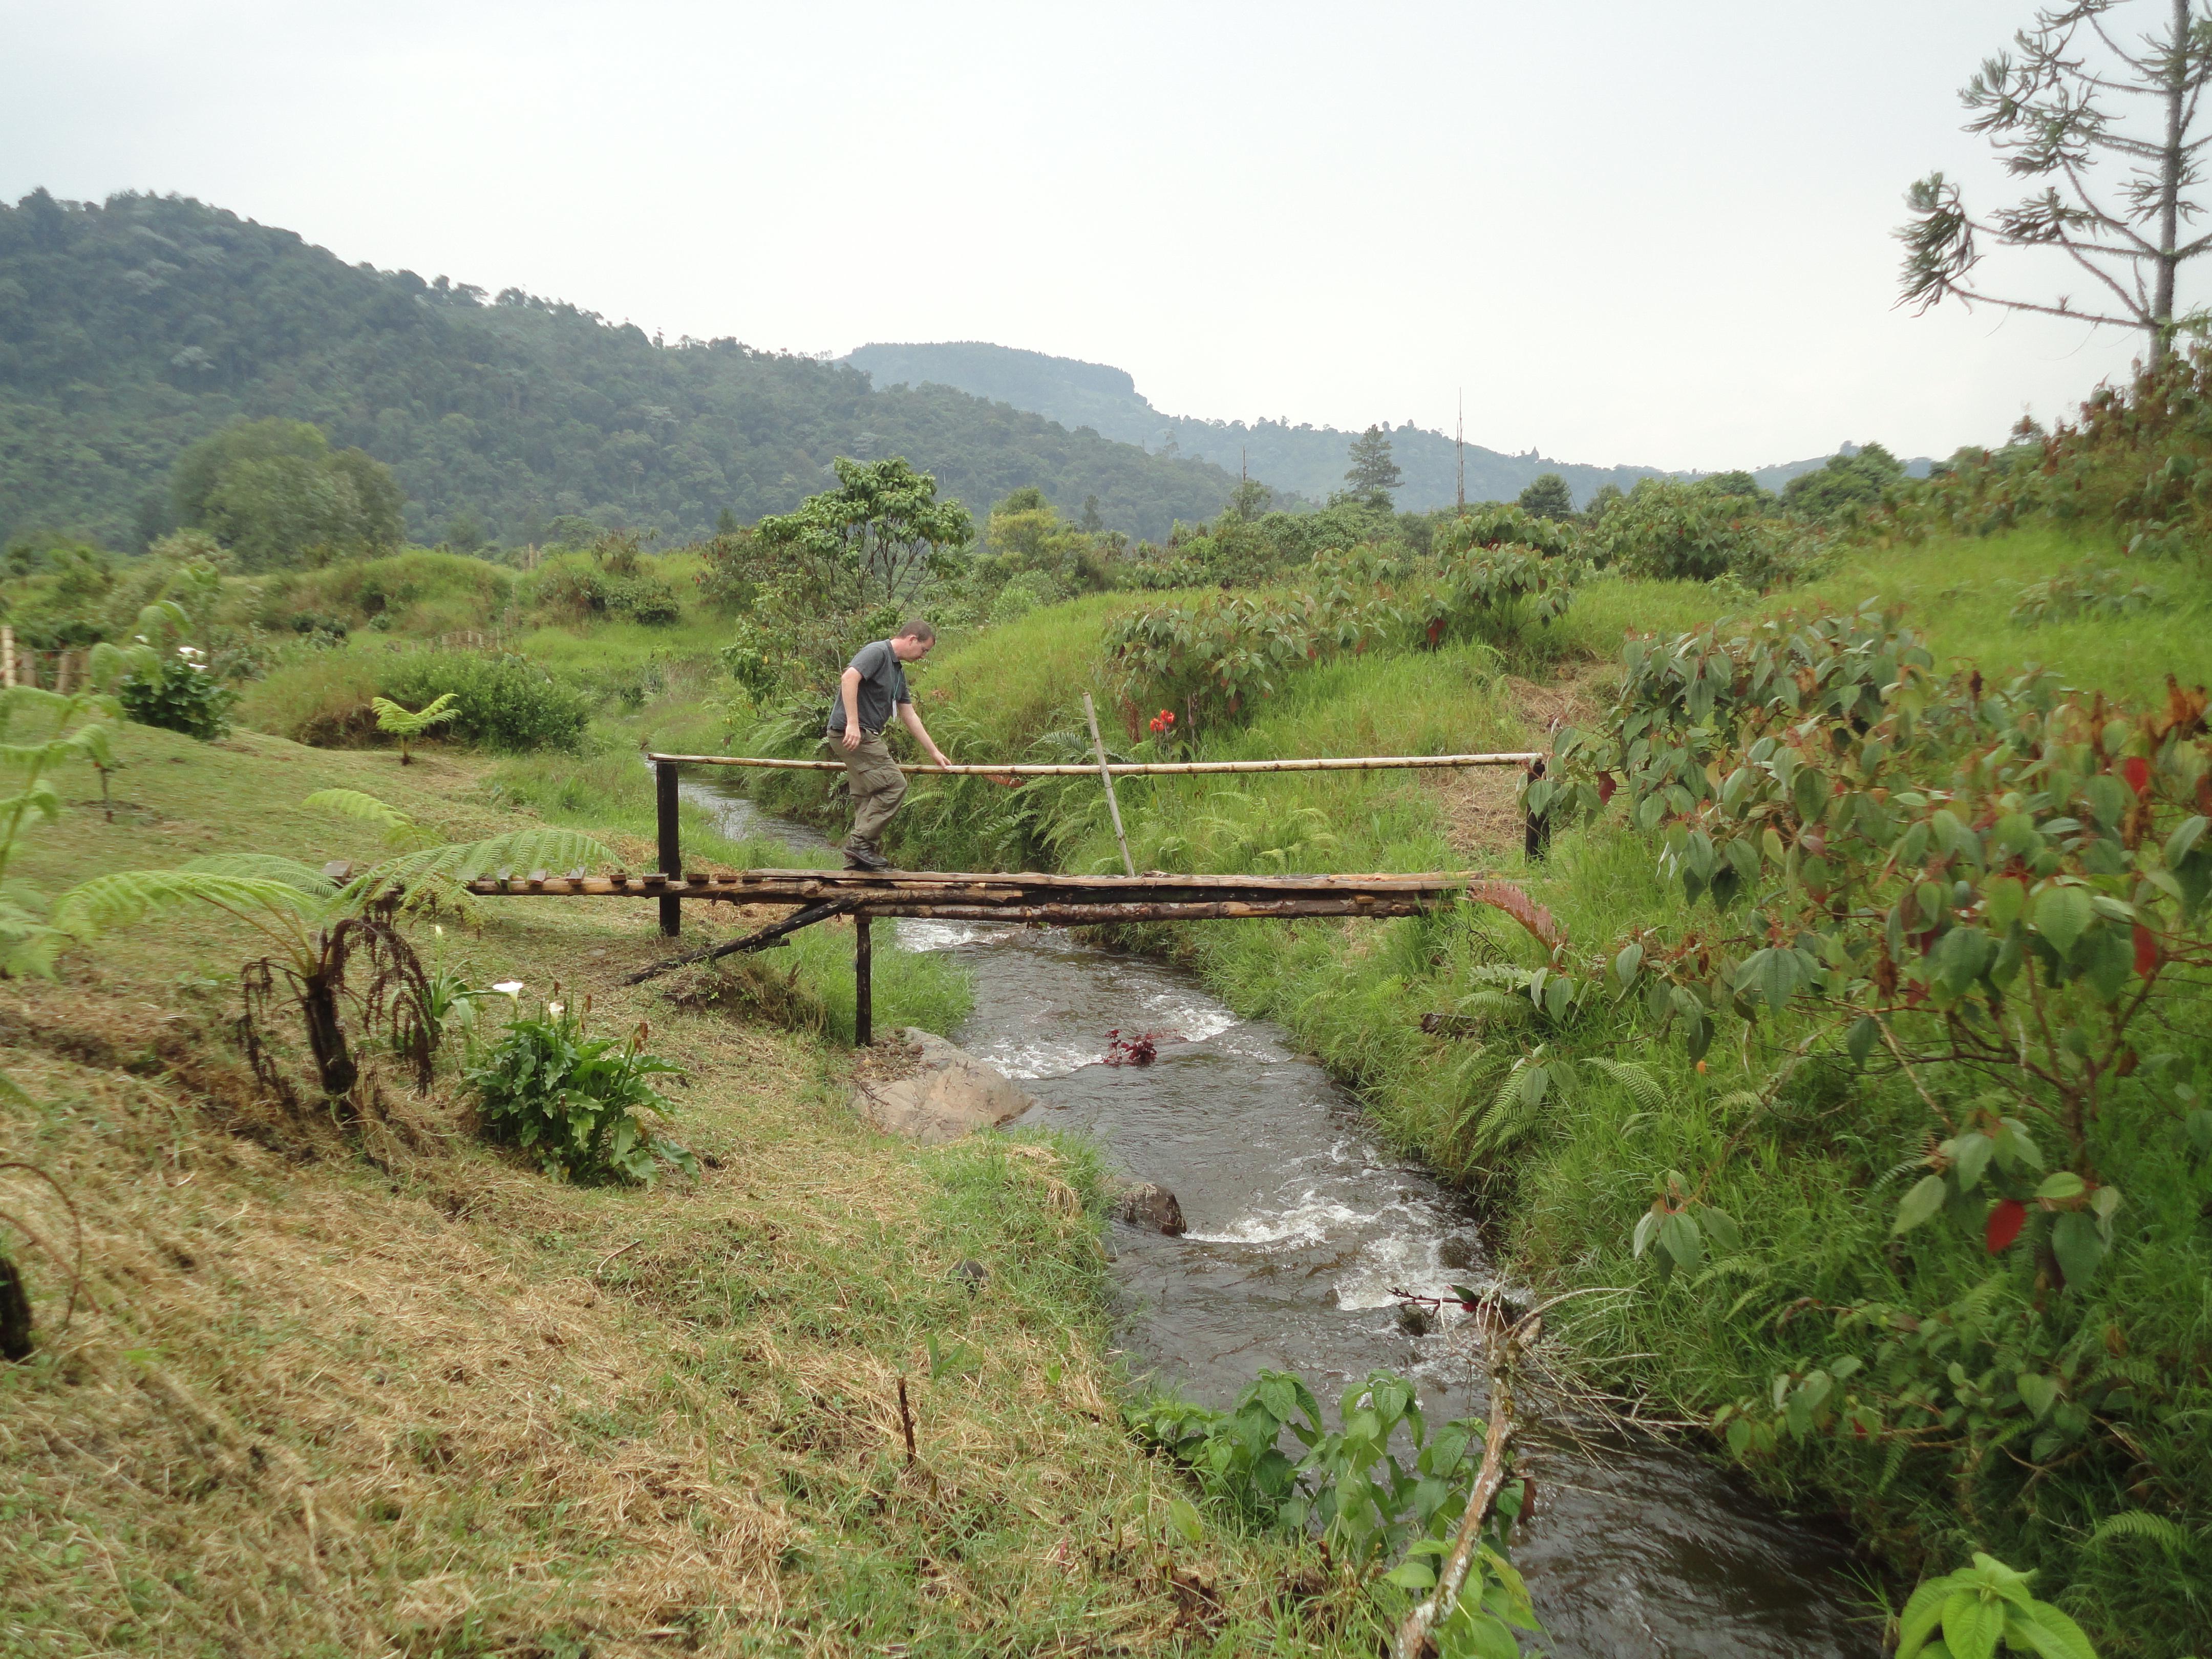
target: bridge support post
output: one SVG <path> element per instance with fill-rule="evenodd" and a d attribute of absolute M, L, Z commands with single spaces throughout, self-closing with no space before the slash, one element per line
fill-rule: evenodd
<path fill-rule="evenodd" d="M 661 761 L 655 763 L 656 795 L 659 868 L 671 880 L 681 880 L 683 874 L 679 817 L 678 769 L 673 762 Z M 681 901 L 674 896 L 662 896 L 659 901 L 659 931 L 665 937 L 678 936 L 681 927 Z"/>
<path fill-rule="evenodd" d="M 854 915 L 856 932 L 854 966 L 855 1001 L 854 1026 L 856 1046 L 865 1047 L 872 1045 L 872 917 L 863 909 Z"/>

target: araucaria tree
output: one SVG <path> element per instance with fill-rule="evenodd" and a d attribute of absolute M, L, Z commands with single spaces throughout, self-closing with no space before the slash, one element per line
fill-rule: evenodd
<path fill-rule="evenodd" d="M 2188 193 L 2200 179 L 2199 153 L 2212 135 L 2192 137 L 2202 91 L 2212 72 L 2212 23 L 2197 0 L 2077 0 L 2038 11 L 2033 26 L 2015 33 L 2017 54 L 1990 58 L 1960 94 L 1973 117 L 1965 130 L 1987 137 L 2014 177 L 2033 181 L 2033 193 L 1985 218 L 1969 213 L 1957 188 L 1940 170 L 1913 184 L 1907 197 L 1914 218 L 1897 232 L 1906 248 L 1901 297 L 1923 310 L 1945 298 L 2144 331 L 2152 368 L 2162 364 L 2171 349 L 2179 267 L 2212 246 L 2212 234 L 2183 238 L 2200 209 Z M 2089 301 L 2062 291 L 2053 301 L 1996 295 L 1979 285 L 1980 238 L 2009 247 L 2054 249 L 2069 256 L 2094 284 Z M 2122 26 L 2120 14 L 2157 13 L 2152 33 L 2136 34 Z"/>
<path fill-rule="evenodd" d="M 1379 427 L 1371 425 L 1364 434 L 1352 441 L 1347 453 L 1351 464 L 1346 474 L 1349 495 L 1385 510 L 1392 505 L 1391 493 L 1402 483 L 1402 471 L 1393 458 L 1389 438 Z"/>

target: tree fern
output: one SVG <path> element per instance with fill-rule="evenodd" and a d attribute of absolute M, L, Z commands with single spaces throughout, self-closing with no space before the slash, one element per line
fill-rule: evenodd
<path fill-rule="evenodd" d="M 411 763 L 411 742 L 437 726 L 458 717 L 457 693 L 447 691 L 420 710 L 410 711 L 392 700 L 379 696 L 372 698 L 371 706 L 380 729 L 400 740 L 402 765 Z"/>

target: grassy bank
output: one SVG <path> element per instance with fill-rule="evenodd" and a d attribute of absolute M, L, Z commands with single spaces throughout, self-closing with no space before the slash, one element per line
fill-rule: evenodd
<path fill-rule="evenodd" d="M 1933 1314 L 1983 1282 L 1990 1270 L 1978 1237 L 1916 1235 L 1909 1251 L 1889 1243 L 1899 1172 L 1917 1159 L 1923 1109 L 1907 1079 L 1812 1065 L 1763 1099 L 1750 1099 L 1808 1028 L 1778 1019 L 1695 1065 L 1632 1005 L 1591 1012 L 1565 1030 L 1499 1010 L 1498 971 L 1541 965 L 1542 953 L 1515 924 L 1483 912 L 1413 922 L 1221 925 L 1160 933 L 1148 942 L 1190 962 L 1241 1011 L 1277 1018 L 1365 1097 L 1388 1131 L 1442 1169 L 1486 1190 L 1517 1270 L 1559 1286 L 1637 1284 L 1635 1296 L 1585 1304 L 1574 1334 L 1594 1366 L 1702 1416 L 1839 1358 L 1885 1364 L 1877 1338 L 1838 1328 L 1834 1310 L 1873 1300 Z M 2200 1214 L 2212 1188 L 2178 1127 L 2149 1119 L 2140 1135 L 2115 1131 L 2100 1173 L 2128 1194 L 2124 1247 L 2090 1293 L 2069 1301 L 2064 1365 L 2129 1377 L 2159 1405 L 2130 1418 L 2135 1462 L 2039 1453 L 1957 1476 L 1942 1455 L 1904 1455 L 1840 1435 L 1747 1449 L 1741 1461 L 1776 1492 L 1809 1507 L 1841 1507 L 1896 1565 L 1948 1564 L 1980 1547 L 2039 1572 L 2039 1589 L 2069 1607 L 2108 1654 L 2192 1654 L 2212 1595 L 2212 1468 L 2201 1428 L 2212 1407 L 2212 1253 Z M 1365 774 L 1126 784 L 1121 804 L 1140 868 L 1376 870 L 1478 865 L 1523 878 L 1586 951 L 1643 927 L 1677 934 L 1691 920 L 1677 886 L 1660 881 L 1650 842 L 1613 822 L 1563 834 L 1547 866 L 1522 871 L 1509 779 Z M 1404 654 L 1347 659 L 1291 676 L 1243 728 L 1202 733 L 1195 752 L 1209 758 L 1515 747 L 1602 711 L 1623 632 L 1688 629 L 1740 604 L 1698 584 L 1598 580 L 1553 629 Z M 1970 659 L 1994 678 L 2045 665 L 2074 684 L 2149 704 L 2168 676 L 2212 681 L 2212 582 L 2176 566 L 2130 568 L 2161 592 L 2150 609 L 2026 626 L 2013 616 L 2025 588 L 2083 560 L 2086 550 L 2043 532 L 1858 552 L 1814 586 L 1745 609 L 1902 599 L 1943 662 Z M 1115 600 L 1047 610 L 928 665 L 917 696 L 934 732 L 963 759 L 1054 754 L 1078 742 L 1081 690 L 1104 690 L 1097 645 Z M 1081 781 L 1007 791 L 967 781 L 918 785 L 893 850 L 919 866 L 1118 867 L 1098 790 Z M 1744 1244 L 1662 1285 L 1630 1254 L 1630 1232 L 1669 1170 L 1714 1170 L 1709 1198 L 1744 1219 Z M 827 810 L 817 781 L 785 776 L 764 785 L 787 810 Z M 2181 1019 L 2159 1038 L 2176 1053 L 2212 1062 L 2205 1021 Z M 1582 1064 L 1588 1058 L 1639 1060 L 1657 1086 L 1635 1091 Z M 1547 1065 L 1548 1092 L 1500 1094 L 1514 1061 Z M 2124 1513 L 2148 1518 L 2114 1532 L 2099 1522 Z"/>
<path fill-rule="evenodd" d="M 59 983 L 0 983 L 0 1042 L 29 1103 L 0 1106 L 0 1156 L 51 1173 L 69 1206 L 21 1170 L 0 1171 L 5 1207 L 75 1261 L 72 1216 L 83 1225 L 83 1278 L 67 1323 L 68 1274 L 20 1241 L 42 1343 L 0 1384 L 0 1654 L 552 1655 L 715 1652 L 916 1653 L 1372 1649 L 1365 1626 L 1278 1607 L 1307 1552 L 1205 1528 L 1194 1540 L 1164 1523 L 1179 1479 L 1137 1452 L 1111 1405 L 1097 1168 L 1079 1146 L 999 1135 L 921 1152 L 867 1132 L 846 1108 L 854 1060 L 835 1036 L 779 1027 L 738 999 L 620 984 L 663 950 L 647 907 L 520 900 L 411 929 L 434 966 L 592 1000 L 602 1031 L 650 1022 L 653 1047 L 686 1070 L 673 1127 L 703 1167 L 652 1188 L 574 1188 L 481 1143 L 450 1052 L 428 1097 L 386 1079 L 386 1109 L 354 1135 L 270 1105 L 231 1044 L 238 965 L 255 951 L 241 924 L 205 909 L 68 953 Z M 379 854 L 374 830 L 295 806 L 318 787 L 369 790 L 448 836 L 510 828 L 540 791 L 547 815 L 592 829 L 628 860 L 645 855 L 635 756 L 614 732 L 578 766 L 488 765 L 448 750 L 403 770 L 386 753 L 319 751 L 247 732 L 214 744 L 127 727 L 110 823 L 88 777 L 65 777 L 62 823 L 33 841 L 19 872 L 53 891 L 90 870 L 165 866 L 216 851 L 362 860 Z M 964 992 L 933 962 L 878 951 L 879 1018 L 941 1027 L 960 1018 Z M 824 960 L 798 964 L 825 999 L 846 963 L 826 928 Z M 701 856 L 740 862 L 757 849 L 720 845 L 691 825 Z M 909 1459 L 897 1402 L 903 1377 L 914 1417 Z"/>

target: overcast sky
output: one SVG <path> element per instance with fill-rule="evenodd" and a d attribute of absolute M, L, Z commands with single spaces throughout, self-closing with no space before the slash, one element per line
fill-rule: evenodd
<path fill-rule="evenodd" d="M 840 354 L 867 341 L 985 340 L 1121 366 L 1165 413 L 1449 428 L 1462 386 L 1470 441 L 1577 461 L 1713 468 L 1789 460 L 1874 437 L 1909 455 L 1999 440 L 2025 408 L 2049 418 L 2129 366 L 2135 336 L 1947 307 L 1921 318 L 1893 307 L 1903 188 L 1938 165 L 1991 197 L 2002 185 L 1981 143 L 1961 133 L 1955 88 L 2029 15 L 2033 0 L 1866 0 L 1844 9 L 1795 0 L 1583 0 L 1580 4 L 927 4 L 193 3 L 191 0 L 0 0 L 0 192 L 96 199 L 123 189 L 185 193 L 301 234 L 347 259 L 561 298 L 648 330 Z M 2014 267 L 2040 298 L 2061 284 L 2049 268 Z"/>

